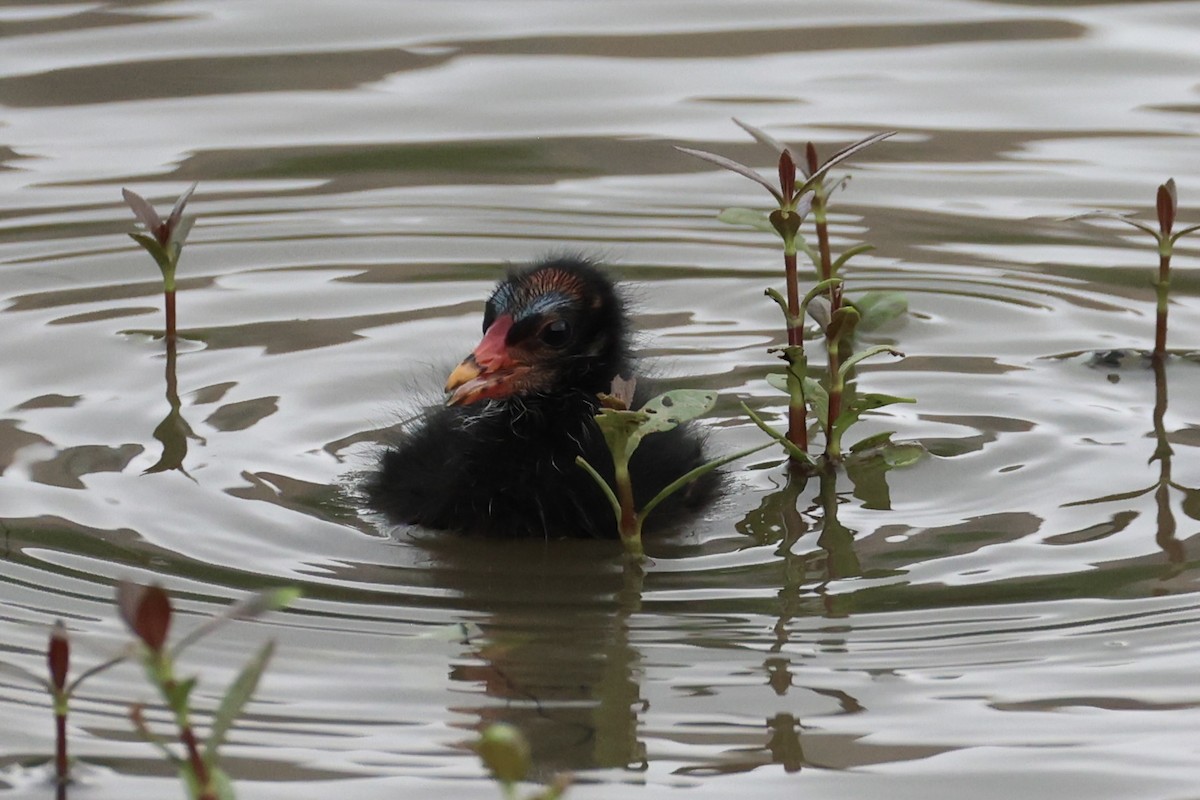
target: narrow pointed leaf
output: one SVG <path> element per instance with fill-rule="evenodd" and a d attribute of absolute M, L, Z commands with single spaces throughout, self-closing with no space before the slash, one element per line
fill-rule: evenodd
<path fill-rule="evenodd" d="M 824 299 L 827 304 L 828 302 L 827 298 L 821 297 L 826 294 L 833 288 L 842 284 L 844 279 L 833 277 L 821 281 L 814 285 L 805 295 L 800 304 L 800 310 L 802 315 L 806 312 L 809 305 L 819 298 Z M 826 322 L 828 318 L 828 308 L 826 308 Z"/>
<path fill-rule="evenodd" d="M 575 460 L 576 464 L 585 470 L 592 478 L 602 491 L 612 507 L 616 520 L 620 520 L 622 513 L 620 502 L 606 480 L 602 477 L 594 467 L 581 456 L 577 456 Z"/>
<path fill-rule="evenodd" d="M 1125 224 L 1143 231 L 1157 239 L 1161 239 L 1161 233 L 1151 226 L 1125 215 L 1102 211 L 1081 215 L 1077 218 L 1086 221 L 1090 218 L 1098 218 L 1111 219 Z"/>
<path fill-rule="evenodd" d="M 175 259 L 178 263 L 178 254 L 195 224 L 196 219 L 193 215 L 182 219 L 177 228 L 174 228 L 171 233 L 170 243 L 173 247 L 178 248 L 175 254 Z"/>
<path fill-rule="evenodd" d="M 831 271 L 835 274 L 839 273 L 843 267 L 852 257 L 876 249 L 871 245 L 863 243 L 855 246 L 848 249 L 833 262 Z"/>
<path fill-rule="evenodd" d="M 139 232 L 133 232 L 128 234 L 132 239 L 140 245 L 152 256 L 165 276 L 173 268 L 170 256 L 165 248 L 157 240 L 150 236 Z"/>
<path fill-rule="evenodd" d="M 763 186 L 776 200 L 778 204 L 783 205 L 784 199 L 778 190 L 761 175 L 749 167 L 726 157 L 704 151 L 675 146 L 677 150 L 709 162 L 747 178 Z"/>
<path fill-rule="evenodd" d="M 75 678 L 71 683 L 67 689 L 68 695 L 73 694 L 77 687 L 86 680 L 95 675 L 105 671 L 110 668 L 128 659 L 133 653 L 132 643 L 125 651 L 84 671 Z"/>
<path fill-rule="evenodd" d="M 816 463 L 814 458 L 791 441 L 782 433 L 774 429 L 744 403 L 742 403 L 742 408 L 753 423 L 776 442 L 783 446 L 786 452 L 795 458 L 812 464 Z"/>
<path fill-rule="evenodd" d="M 206 620 L 181 639 L 173 648 L 172 655 L 178 657 L 184 649 L 231 621 L 253 619 L 269 612 L 284 609 L 301 596 L 302 591 L 294 586 L 258 592 L 233 604 L 214 616 Z"/>
<path fill-rule="evenodd" d="M 214 715 L 211 730 L 205 745 L 204 761 L 211 766 L 216 763 L 216 757 L 229 731 L 254 693 L 276 646 L 273 641 L 268 641 L 244 668 L 227 690 Z"/>
<path fill-rule="evenodd" d="M 162 221 L 157 212 L 150 203 L 138 194 L 128 189 L 122 188 L 122 195 L 136 217 L 143 225 L 148 233 L 154 236 L 161 229 Z"/>
<path fill-rule="evenodd" d="M 55 690 L 53 685 L 44 677 L 22 667 L 18 665 L 7 662 L 0 661 L 0 674 L 5 674 L 44 687 L 48 693 L 53 694 Z"/>
<path fill-rule="evenodd" d="M 844 380 L 852 368 L 862 361 L 873 356 L 885 353 L 889 353 L 894 356 L 903 357 L 903 353 L 888 346 L 884 345 L 876 345 L 856 353 L 847 358 L 839 367 L 839 373 Z"/>
<path fill-rule="evenodd" d="M 168 235 L 172 239 L 182 241 L 182 237 L 175 236 L 175 231 L 179 228 L 184 209 L 198 185 L 198 183 L 193 183 L 177 200 L 166 222 Z"/>
<path fill-rule="evenodd" d="M 1174 233 L 1170 240 L 1173 245 L 1176 242 L 1181 238 L 1200 230 L 1200 225 L 1193 225 Z"/>
<path fill-rule="evenodd" d="M 875 134 L 858 141 L 840 150 L 828 159 L 808 177 L 803 189 L 812 188 L 835 166 L 867 148 L 879 142 L 896 134 L 895 130 Z"/>
<path fill-rule="evenodd" d="M 773 300 L 779 307 L 784 316 L 786 326 L 790 328 L 796 324 L 797 318 L 792 316 L 789 311 L 786 299 L 774 288 L 769 288 L 763 293 Z"/>
<path fill-rule="evenodd" d="M 770 442 L 718 458 L 693 469 L 678 478 L 659 492 L 655 497 L 651 499 L 639 513 L 643 519 L 651 513 L 655 507 L 672 494 L 706 474 L 726 464 L 772 446 L 773 443 Z"/>
<path fill-rule="evenodd" d="M 723 210 L 717 216 L 718 220 L 727 224 L 749 227 L 772 234 L 776 232 L 767 215 L 759 210 L 737 207 L 732 207 Z"/>
<path fill-rule="evenodd" d="M 788 149 L 787 146 L 764 131 L 737 118 L 732 118 L 733 122 L 747 132 L 758 142 L 774 150 L 777 154 L 781 154 Z"/>

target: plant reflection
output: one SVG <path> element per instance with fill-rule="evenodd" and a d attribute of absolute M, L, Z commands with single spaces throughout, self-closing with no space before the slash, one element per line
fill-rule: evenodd
<path fill-rule="evenodd" d="M 178 391 L 176 366 L 177 360 L 177 338 L 169 335 L 166 339 L 166 360 L 165 373 L 166 395 L 170 410 L 167 415 L 154 430 L 153 437 L 163 445 L 162 454 L 157 463 L 145 470 L 145 474 L 177 470 L 190 477 L 182 465 L 188 451 L 188 439 L 194 439 L 203 444 L 204 439 L 196 434 L 181 413 L 181 403 Z"/>
<path fill-rule="evenodd" d="M 1159 468 L 1157 480 L 1145 488 L 1065 504 L 1064 508 L 1130 500 L 1153 492 L 1156 510 L 1156 543 L 1166 556 L 1167 568 L 1160 580 L 1168 580 L 1180 574 L 1187 567 L 1187 557 L 1184 545 L 1177 535 L 1178 526 L 1172 504 L 1172 489 L 1183 494 L 1181 509 L 1192 519 L 1200 520 L 1200 489 L 1185 487 L 1172 479 L 1172 464 L 1174 453 L 1171 443 L 1172 433 L 1167 430 L 1165 419 L 1168 406 L 1168 381 L 1166 371 L 1167 356 L 1155 353 L 1151 355 L 1138 354 L 1138 361 L 1149 360 L 1155 378 L 1155 401 L 1152 417 L 1152 423 L 1155 448 L 1147 463 L 1158 462 Z M 1127 354 L 1119 353 L 1096 354 L 1092 361 L 1107 364 Z"/>

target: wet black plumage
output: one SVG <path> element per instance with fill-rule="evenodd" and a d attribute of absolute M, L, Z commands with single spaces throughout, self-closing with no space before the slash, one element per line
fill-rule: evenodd
<path fill-rule="evenodd" d="M 580 454 L 610 479 L 613 464 L 594 420 L 599 404 L 597 393 L 608 392 L 615 376 L 629 377 L 633 369 L 625 304 L 610 280 L 595 264 L 578 257 L 561 257 L 511 272 L 496 288 L 486 305 L 481 345 L 450 375 L 448 405 L 429 408 L 394 446 L 385 451 L 363 487 L 370 506 L 396 523 L 497 536 L 578 537 L 616 537 L 616 525 L 610 504 L 589 476 L 574 461 Z M 629 465 L 639 507 L 674 479 L 704 462 L 702 437 L 686 425 L 647 437 Z M 648 523 L 669 521 L 684 508 L 699 506 L 713 495 L 718 480 L 712 472 L 655 509 Z M 635 407 L 651 394 L 641 389 Z"/>

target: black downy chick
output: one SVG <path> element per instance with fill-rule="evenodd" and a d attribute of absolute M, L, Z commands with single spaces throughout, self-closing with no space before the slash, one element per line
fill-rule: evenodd
<path fill-rule="evenodd" d="M 497 285 L 485 308 L 482 342 L 448 377 L 446 405 L 428 409 L 395 446 L 385 452 L 364 487 L 370 506 L 395 523 L 503 537 L 616 537 L 613 509 L 597 485 L 574 461 L 580 454 L 611 482 L 613 463 L 594 418 L 599 408 L 598 393 L 609 392 L 614 378 L 632 373 L 628 321 L 623 302 L 609 278 L 594 264 L 577 256 L 549 259 L 511 273 Z M 648 436 L 631 459 L 630 469 L 639 508 L 668 484 L 705 461 L 701 437 L 686 425 Z M 680 509 L 702 505 L 715 491 L 718 479 L 711 473 L 654 509 L 648 525 L 671 519 Z M 634 408 L 647 398 L 636 397 Z"/>

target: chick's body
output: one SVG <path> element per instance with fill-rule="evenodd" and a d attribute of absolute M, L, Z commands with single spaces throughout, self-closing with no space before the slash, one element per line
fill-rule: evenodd
<path fill-rule="evenodd" d="M 485 308 L 483 341 L 450 375 L 448 405 L 428 409 L 395 446 L 387 450 L 364 486 L 370 505 L 396 523 L 497 536 L 578 537 L 615 537 L 615 514 L 601 490 L 574 460 L 581 455 L 611 481 L 613 463 L 594 418 L 599 408 L 598 393 L 608 391 L 614 378 L 631 372 L 626 311 L 610 280 L 594 264 L 580 258 L 556 258 L 512 273 L 496 287 Z M 702 441 L 686 426 L 649 436 L 631 459 L 630 470 L 639 507 L 676 478 L 704 462 Z M 710 476 L 657 507 L 650 520 L 667 518 L 682 505 L 697 505 L 712 493 L 716 480 Z"/>

